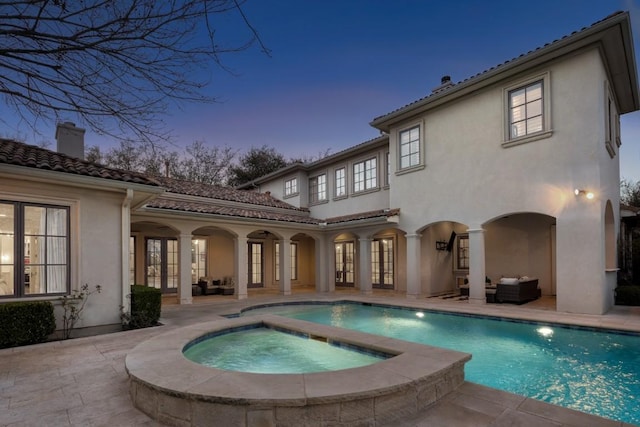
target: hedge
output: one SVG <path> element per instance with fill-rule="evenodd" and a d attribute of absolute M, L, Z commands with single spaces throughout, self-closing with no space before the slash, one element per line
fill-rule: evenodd
<path fill-rule="evenodd" d="M 162 295 L 159 289 L 149 287 L 141 285 L 131 285 L 131 313 L 128 327 L 134 329 L 147 327 L 157 325 L 161 314 L 161 299 Z"/>
<path fill-rule="evenodd" d="M 615 290 L 615 304 L 618 305 L 636 306 L 640 306 L 640 286 L 618 286 Z"/>
<path fill-rule="evenodd" d="M 0 348 L 5 348 L 40 343 L 46 341 L 48 336 L 54 332 L 56 328 L 53 304 L 47 301 L 30 301 L 28 302 L 16 302 L 0 304 L 0 344 Z"/>

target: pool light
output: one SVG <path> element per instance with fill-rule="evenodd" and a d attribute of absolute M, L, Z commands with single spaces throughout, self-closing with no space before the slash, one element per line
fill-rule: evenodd
<path fill-rule="evenodd" d="M 547 338 L 552 337 L 554 332 L 552 328 L 548 327 L 540 327 L 535 331 L 543 337 Z"/>
<path fill-rule="evenodd" d="M 417 312 L 416 315 L 418 318 L 422 318 L 424 317 L 424 313 L 422 312 Z"/>

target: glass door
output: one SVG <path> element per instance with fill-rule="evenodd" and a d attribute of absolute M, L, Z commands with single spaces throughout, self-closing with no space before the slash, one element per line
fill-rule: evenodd
<path fill-rule="evenodd" d="M 248 287 L 253 288 L 262 287 L 264 286 L 263 275 L 263 243 L 249 242 L 248 247 L 249 270 L 248 273 L 249 282 Z"/>
<path fill-rule="evenodd" d="M 372 286 L 375 288 L 390 289 L 394 289 L 394 262 L 393 239 L 374 239 L 371 243 L 372 269 Z"/>
<path fill-rule="evenodd" d="M 176 292 L 178 283 L 179 268 L 178 253 L 178 243 L 176 239 L 170 238 L 148 238 L 146 241 L 146 285 L 152 287 L 159 289 L 164 293 L 171 293 Z"/>
<path fill-rule="evenodd" d="M 354 261 L 355 257 L 354 242 L 351 241 L 347 242 L 343 242 L 335 243 L 335 258 L 336 286 L 347 287 L 354 287 L 355 275 L 354 271 L 355 269 L 355 265 Z"/>

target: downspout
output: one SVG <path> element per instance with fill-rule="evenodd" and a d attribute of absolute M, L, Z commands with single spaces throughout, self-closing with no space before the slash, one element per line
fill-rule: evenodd
<path fill-rule="evenodd" d="M 131 204 L 134 193 L 132 189 L 127 189 L 125 197 L 122 204 L 121 213 L 121 237 L 122 269 L 121 273 L 122 295 L 121 305 L 122 307 L 122 312 L 126 313 L 130 312 L 130 298 L 127 297 L 130 293 L 129 276 L 130 265 L 129 267 L 129 242 L 131 231 L 130 223 L 131 217 Z"/>

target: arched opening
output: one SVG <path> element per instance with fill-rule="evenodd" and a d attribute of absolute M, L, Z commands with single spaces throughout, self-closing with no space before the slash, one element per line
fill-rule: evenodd
<path fill-rule="evenodd" d="M 604 231 L 605 233 L 605 261 L 607 270 L 613 270 L 617 268 L 616 251 L 616 233 L 614 213 L 611 202 L 608 200 L 606 204 L 605 211 Z"/>
<path fill-rule="evenodd" d="M 421 287 L 420 292 L 428 296 L 440 295 L 445 296 L 455 295 L 461 292 L 465 294 L 464 282 L 469 272 L 469 264 L 468 225 L 452 221 L 440 221 L 429 225 L 421 229 L 420 250 L 421 257 L 420 270 Z"/>

